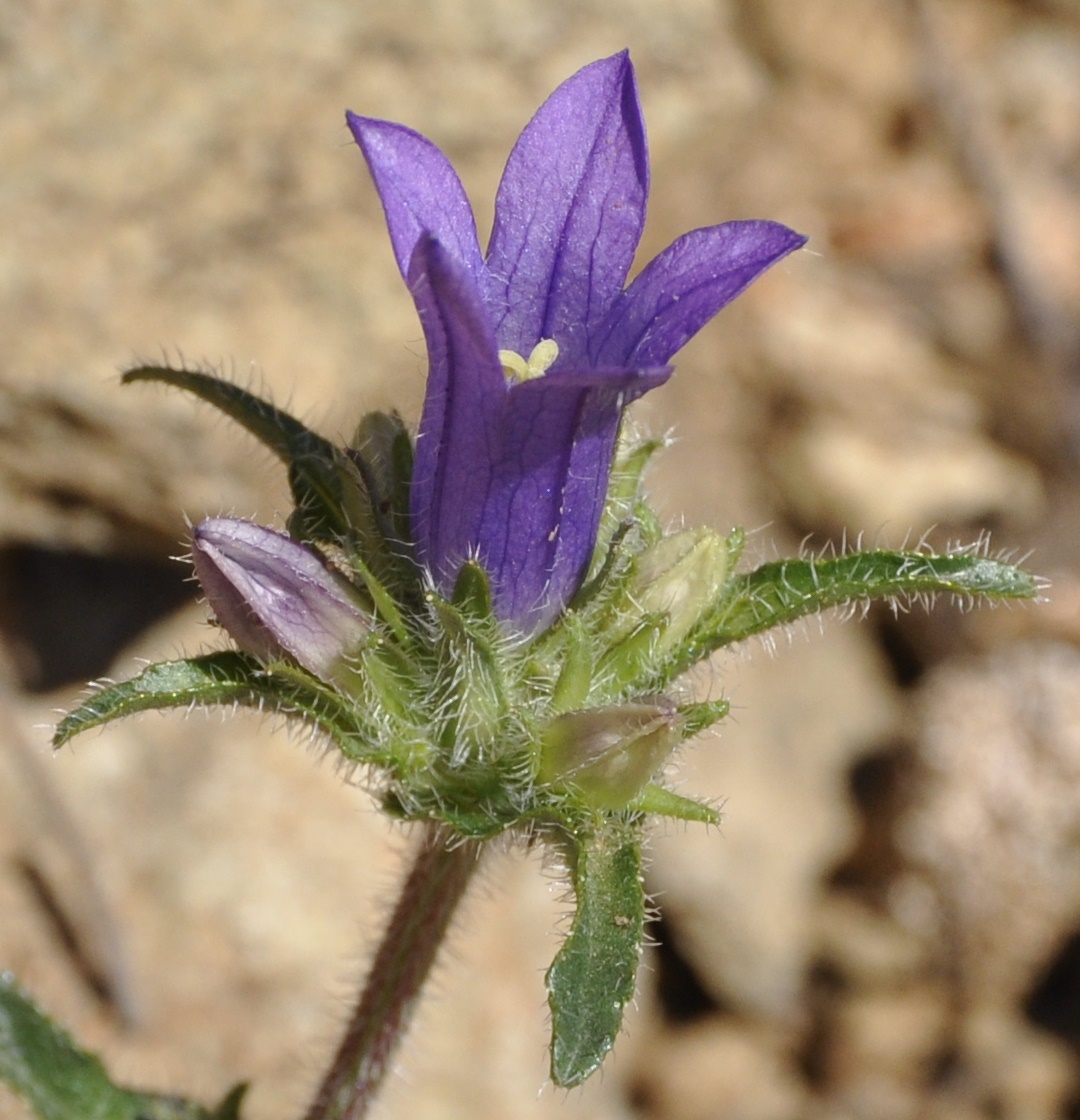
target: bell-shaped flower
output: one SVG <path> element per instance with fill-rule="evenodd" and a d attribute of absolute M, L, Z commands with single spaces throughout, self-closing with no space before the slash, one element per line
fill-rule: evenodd
<path fill-rule="evenodd" d="M 283 534 L 245 520 L 216 518 L 203 521 L 193 529 L 193 562 L 197 578 L 216 617 L 241 649 L 264 661 L 288 657 L 325 681 L 331 681 L 348 655 L 356 651 L 372 627 L 348 582 L 329 569 L 317 552 Z"/>
<path fill-rule="evenodd" d="M 397 262 L 417 305 L 429 352 L 429 380 L 418 437 L 411 500 L 412 533 L 419 558 L 440 590 L 449 593 L 464 560 L 477 558 L 490 576 L 496 612 L 503 621 L 528 634 L 547 625 L 577 591 L 592 558 L 621 416 L 627 403 L 668 379 L 670 359 L 705 323 L 767 268 L 804 243 L 806 238 L 772 221 L 739 221 L 695 230 L 677 239 L 625 286 L 643 228 L 649 176 L 645 133 L 631 61 L 625 52 L 586 66 L 555 90 L 529 123 L 512 149 L 496 198 L 494 224 L 486 256 L 479 246 L 473 213 L 459 179 L 445 156 L 429 141 L 404 125 L 347 114 L 348 123 L 367 161 L 383 205 Z"/>

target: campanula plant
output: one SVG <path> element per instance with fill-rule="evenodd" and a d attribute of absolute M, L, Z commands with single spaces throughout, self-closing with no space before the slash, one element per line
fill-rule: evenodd
<path fill-rule="evenodd" d="M 621 422 L 628 404 L 671 377 L 670 360 L 686 341 L 763 272 L 805 243 L 803 236 L 771 221 L 730 222 L 685 233 L 626 283 L 645 219 L 649 167 L 633 67 L 626 52 L 588 65 L 556 90 L 526 127 L 511 152 L 496 199 L 494 227 L 485 253 L 460 179 L 436 145 L 403 125 L 350 114 L 347 119 L 379 193 L 400 271 L 416 303 L 428 351 L 428 387 L 415 439 L 397 415 L 366 415 L 347 446 L 338 446 L 249 392 L 200 370 L 149 366 L 130 370 L 124 381 L 158 381 L 191 391 L 235 418 L 285 463 L 295 504 L 285 532 L 229 518 L 207 520 L 193 530 L 193 563 L 210 608 L 234 645 L 197 657 L 152 665 L 130 681 L 104 687 L 59 724 L 56 744 L 118 717 L 151 708 L 244 704 L 293 718 L 327 736 L 348 763 L 367 767 L 386 812 L 423 825 L 419 850 L 349 1026 L 306 1118 L 334 1120 L 365 1114 L 407 1024 L 408 1015 L 487 840 L 507 834 L 550 846 L 566 869 L 576 901 L 570 931 L 546 975 L 552 1019 L 551 1077 L 559 1086 L 576 1086 L 598 1068 L 614 1041 L 632 991 L 646 923 L 640 844 L 650 813 L 709 824 L 719 819 L 715 807 L 677 795 L 664 780 L 673 749 L 726 714 L 724 700 L 694 702 L 679 678 L 721 647 L 822 609 L 885 597 L 1031 598 L 1038 582 L 977 546 L 949 553 L 873 551 L 739 568 L 741 533 L 698 528 L 667 534 L 645 500 L 640 477 L 660 441 L 633 439 Z M 1 999 L 33 1025 L 37 1010 L 8 988 Z M 212 1116 L 235 1116 L 240 1096 L 234 1093 Z M 15 1085 L 38 1108 L 33 1086 Z"/>

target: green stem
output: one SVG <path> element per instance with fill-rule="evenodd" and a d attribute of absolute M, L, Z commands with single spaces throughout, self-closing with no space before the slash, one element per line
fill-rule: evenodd
<path fill-rule="evenodd" d="M 476 842 L 459 842 L 450 847 L 448 831 L 432 824 L 427 830 L 370 970 L 367 981 L 340 1046 L 304 1120 L 361 1120 L 373 1103 L 396 1048 L 406 1032 L 419 995 L 457 907 L 478 864 L 480 845 Z"/>

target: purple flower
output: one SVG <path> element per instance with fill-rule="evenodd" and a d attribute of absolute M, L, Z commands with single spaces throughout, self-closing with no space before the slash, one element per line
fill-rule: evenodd
<path fill-rule="evenodd" d="M 371 621 L 357 603 L 345 580 L 335 575 L 313 550 L 276 531 L 243 520 L 220 518 L 203 520 L 193 531 L 193 559 L 196 576 L 218 621 L 242 649 L 265 661 L 288 656 L 323 680 L 331 681 L 346 655 L 355 652 L 371 628 Z"/>
<path fill-rule="evenodd" d="M 429 140 L 400 124 L 346 114 L 382 200 L 397 261 L 414 298 L 426 337 L 430 371 L 417 445 L 411 500 L 412 531 L 419 557 L 442 592 L 451 590 L 463 560 L 476 557 L 489 572 L 498 617 L 527 633 L 543 627 L 567 604 L 585 576 L 595 544 L 621 415 L 626 404 L 669 378 L 669 359 L 712 317 L 767 268 L 805 242 L 805 238 L 774 222 L 744 221 L 697 229 L 678 239 L 623 288 L 644 224 L 648 180 L 646 140 L 632 65 L 626 52 L 586 66 L 557 89 L 527 125 L 510 155 L 497 195 L 493 229 L 486 257 L 480 251 L 472 209 L 452 165 Z"/>

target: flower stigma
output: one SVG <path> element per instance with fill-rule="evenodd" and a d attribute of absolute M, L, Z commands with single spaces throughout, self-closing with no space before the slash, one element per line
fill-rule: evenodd
<path fill-rule="evenodd" d="M 508 383 L 512 385 L 541 377 L 545 374 L 558 357 L 559 349 L 557 342 L 552 339 L 541 339 L 531 351 L 527 360 L 513 350 L 500 350 L 498 356 Z"/>

